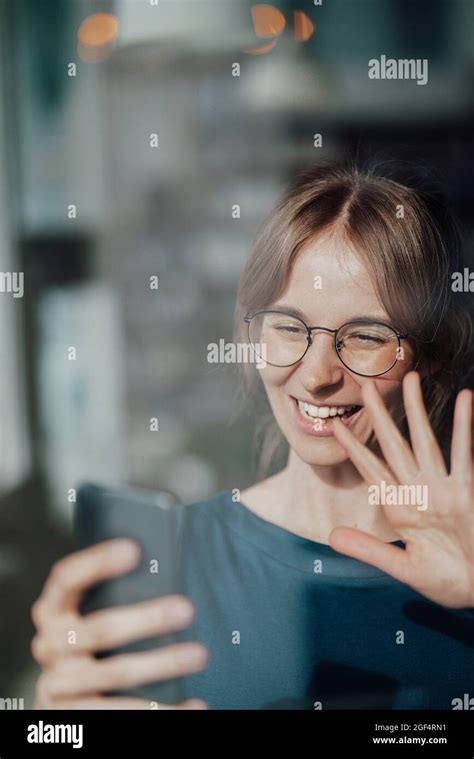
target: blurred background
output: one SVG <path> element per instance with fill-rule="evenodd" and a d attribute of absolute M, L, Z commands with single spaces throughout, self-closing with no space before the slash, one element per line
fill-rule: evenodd
<path fill-rule="evenodd" d="M 295 172 L 321 160 L 351 155 L 421 162 L 437 173 L 462 223 L 466 244 L 473 249 L 472 195 L 474 48 L 472 44 L 474 5 L 468 0 L 279 0 L 263 5 L 237 0 L 0 0 L 0 272 L 24 272 L 24 297 L 0 291 L 0 691 L 0 698 L 23 698 L 25 708 L 31 708 L 37 670 L 30 656 L 30 609 L 54 561 L 72 548 L 73 490 L 82 479 L 172 490 L 184 503 L 204 498 L 222 489 L 245 488 L 255 479 L 257 452 L 253 445 L 254 418 L 238 400 L 239 366 L 207 363 L 207 344 L 231 339 L 233 309 L 239 274 L 258 228 Z M 369 80 L 368 61 L 381 57 L 429 59 L 429 82 Z"/>

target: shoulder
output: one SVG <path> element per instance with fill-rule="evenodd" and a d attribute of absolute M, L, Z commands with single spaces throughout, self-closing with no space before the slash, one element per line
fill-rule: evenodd
<path fill-rule="evenodd" d="M 178 523 L 198 523 L 202 521 L 206 521 L 213 515 L 220 513 L 225 506 L 232 500 L 232 491 L 228 490 L 223 490 L 206 499 L 178 505 L 175 507 L 178 519 Z"/>

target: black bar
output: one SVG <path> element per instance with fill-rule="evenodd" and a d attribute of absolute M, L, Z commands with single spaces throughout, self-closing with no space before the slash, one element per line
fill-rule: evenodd
<path fill-rule="evenodd" d="M 201 753 L 218 749 L 220 755 L 226 756 L 228 751 L 240 748 L 248 754 L 261 747 L 262 755 L 268 756 L 268 751 L 273 745 L 289 756 L 310 752 L 310 757 L 353 756 L 384 756 L 455 757 L 459 759 L 470 759 L 474 756 L 473 717 L 470 710 L 450 711 L 295 711 L 274 710 L 262 711 L 193 711 L 161 710 L 139 711 L 19 710 L 0 712 L 0 759 L 16 759 L 33 756 L 129 756 L 135 758 L 146 756 L 158 756 L 171 748 L 177 750 L 188 747 Z M 42 739 L 41 743 L 28 742 L 28 737 Z M 69 743 L 61 742 L 62 736 L 69 739 Z M 64 734 L 58 728 L 64 725 Z M 48 742 L 53 737 L 57 742 Z"/>

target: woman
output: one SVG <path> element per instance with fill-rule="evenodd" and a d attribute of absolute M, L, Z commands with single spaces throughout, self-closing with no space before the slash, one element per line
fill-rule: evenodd
<path fill-rule="evenodd" d="M 451 274 L 462 266 L 443 211 L 420 193 L 386 177 L 338 167 L 314 168 L 299 177 L 261 230 L 242 276 L 237 309 L 238 338 L 252 342 L 260 367 L 253 372 L 267 398 L 277 430 L 269 430 L 264 456 L 282 434 L 289 453 L 284 468 L 245 491 L 227 491 L 180 511 L 179 565 L 183 568 L 184 594 L 80 617 L 79 598 L 96 581 L 131 570 L 138 558 L 133 543 L 109 542 L 66 557 L 56 564 L 32 613 L 38 632 L 32 643 L 33 654 L 44 669 L 37 686 L 37 708 L 149 708 L 149 702 L 103 694 L 184 675 L 187 698 L 178 708 L 453 708 L 472 684 L 473 665 L 468 653 L 474 603 L 474 537 L 471 437 L 472 415 L 472 318 L 465 302 L 450 289 Z M 95 660 L 96 651 L 177 629 L 183 640 L 170 648 Z M 77 645 L 67 645 L 67 630 L 77 630 Z"/>

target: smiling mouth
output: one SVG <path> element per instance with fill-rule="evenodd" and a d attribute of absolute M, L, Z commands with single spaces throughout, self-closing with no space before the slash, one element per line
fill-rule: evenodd
<path fill-rule="evenodd" d="M 308 419 L 308 420 L 325 419 L 336 417 L 340 418 L 342 420 L 347 420 L 351 416 L 357 413 L 362 407 L 361 405 L 352 405 L 336 406 L 322 405 L 318 406 L 301 401 L 295 398 L 295 401 L 302 416 Z"/>

